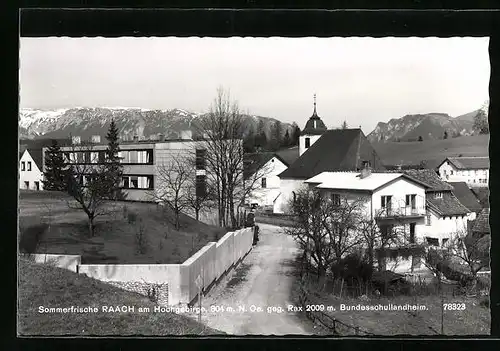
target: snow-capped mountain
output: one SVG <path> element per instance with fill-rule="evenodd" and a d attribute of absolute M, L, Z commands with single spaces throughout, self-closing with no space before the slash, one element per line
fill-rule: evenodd
<path fill-rule="evenodd" d="M 76 108 L 47 110 L 26 108 L 20 109 L 19 124 L 19 130 L 20 138 L 67 138 L 71 135 L 79 136 L 83 139 L 88 139 L 93 135 L 105 135 L 113 118 L 123 139 L 130 139 L 135 135 L 146 138 L 157 136 L 160 132 L 168 138 L 177 138 L 182 130 L 196 131 L 196 124 L 199 117 L 203 118 L 203 114 L 195 113 L 182 109 L 160 110 L 140 108 L 118 107 L 80 107 Z M 257 116 L 244 116 L 245 131 L 256 130 L 261 120 L 264 122 L 266 134 L 271 130 L 271 126 L 275 123 L 276 119 Z M 287 123 L 282 123 L 283 131 L 288 128 L 291 132 L 292 126 Z"/>

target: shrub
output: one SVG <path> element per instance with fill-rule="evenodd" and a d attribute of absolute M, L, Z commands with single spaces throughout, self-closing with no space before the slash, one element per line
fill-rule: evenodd
<path fill-rule="evenodd" d="M 128 223 L 131 224 L 135 223 L 137 220 L 137 214 L 133 212 L 129 212 L 127 215 Z"/>
<path fill-rule="evenodd" d="M 30 226 L 25 229 L 21 231 L 19 246 L 19 250 L 24 253 L 31 254 L 35 253 L 45 233 L 48 228 L 48 224 L 39 224 Z"/>

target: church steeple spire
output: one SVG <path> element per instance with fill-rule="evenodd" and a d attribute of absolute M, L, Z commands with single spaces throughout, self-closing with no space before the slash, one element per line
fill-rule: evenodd
<path fill-rule="evenodd" d="M 316 93 L 314 93 L 314 108 L 313 115 L 315 116 L 317 115 L 316 108 Z"/>

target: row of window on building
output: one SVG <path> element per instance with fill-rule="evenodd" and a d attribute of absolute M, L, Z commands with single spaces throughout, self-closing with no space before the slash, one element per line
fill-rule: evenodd
<path fill-rule="evenodd" d="M 34 181 L 33 183 L 33 187 L 31 187 L 31 182 L 29 181 L 24 181 L 24 189 L 29 190 L 40 190 L 40 182 L 38 181 Z"/>
<path fill-rule="evenodd" d="M 456 171 L 456 175 L 465 176 L 476 176 L 480 174 L 479 172 L 485 176 L 487 176 L 488 172 L 488 170 L 464 170 L 462 171 Z M 448 175 L 447 170 L 443 170 L 443 173 L 445 176 Z M 450 175 L 454 175 L 454 170 L 450 170 Z"/>
<path fill-rule="evenodd" d="M 103 150 L 99 151 L 83 151 L 65 152 L 66 161 L 70 163 L 82 163 L 91 164 L 104 163 L 106 156 L 106 151 Z M 120 151 L 118 154 L 121 163 L 130 164 L 153 164 L 153 150 L 152 149 L 148 150 L 140 150 Z"/>
<path fill-rule="evenodd" d="M 21 171 L 32 171 L 32 162 L 30 161 L 24 162 L 26 161 L 22 161 L 21 164 Z"/>

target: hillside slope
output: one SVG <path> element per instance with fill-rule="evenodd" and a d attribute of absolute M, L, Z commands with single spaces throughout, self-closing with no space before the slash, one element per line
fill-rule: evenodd
<path fill-rule="evenodd" d="M 170 312 L 154 312 L 155 304 L 144 296 L 119 289 L 100 281 L 60 268 L 52 267 L 48 265 L 35 264 L 20 258 L 18 273 L 18 334 L 23 335 L 41 335 L 48 336 L 52 335 L 97 336 L 113 335 L 117 336 L 134 335 L 206 335 L 225 334 L 219 331 L 206 327 L 187 317 Z M 96 307 L 99 312 L 77 313 L 39 313 L 39 307 L 51 308 L 64 307 L 71 308 L 71 306 L 84 308 Z M 102 312 L 102 306 L 134 306 L 134 312 Z M 151 312 L 138 312 L 139 307 L 149 307 Z"/>
<path fill-rule="evenodd" d="M 463 137 L 435 140 L 425 140 L 421 142 L 379 142 L 371 143 L 381 158 L 384 164 L 389 165 L 396 165 L 401 164 L 403 165 L 418 164 L 422 161 L 426 162 L 428 168 L 434 168 L 447 157 L 456 156 L 489 156 L 489 135 L 479 135 L 477 136 L 463 136 Z"/>

